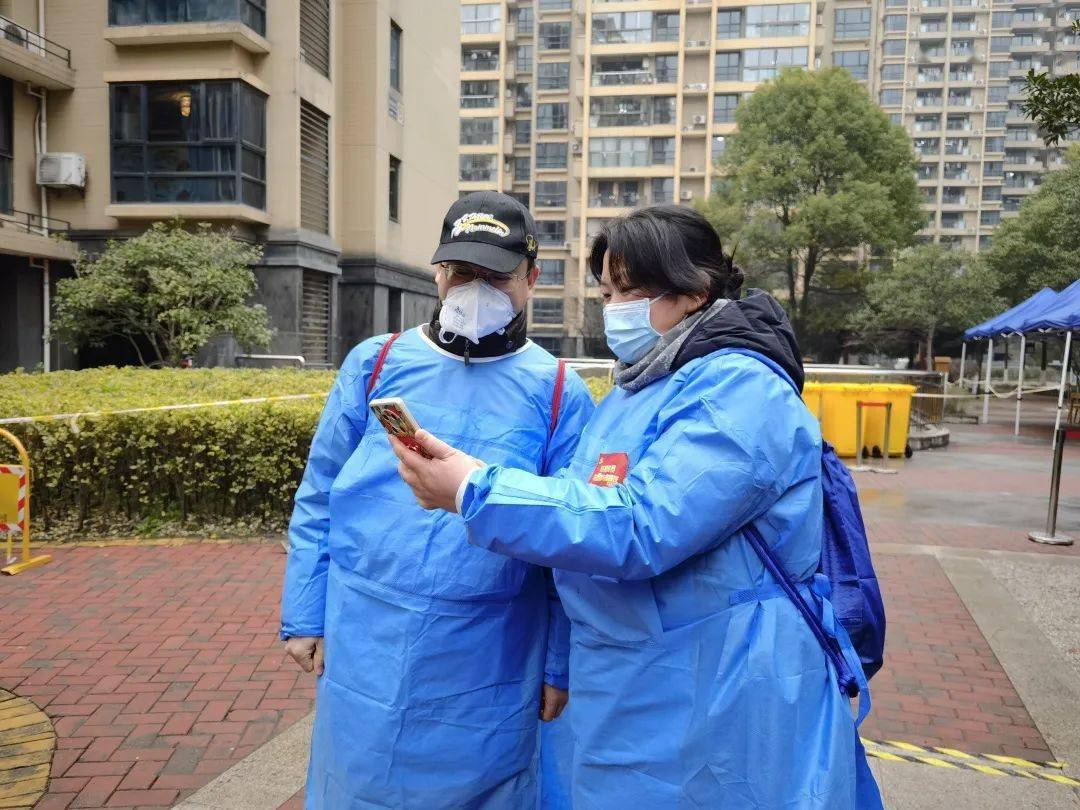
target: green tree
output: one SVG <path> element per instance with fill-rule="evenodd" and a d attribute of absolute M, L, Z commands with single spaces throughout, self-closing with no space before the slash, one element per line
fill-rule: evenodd
<path fill-rule="evenodd" d="M 787 291 L 787 306 L 798 334 L 804 341 L 811 322 L 820 323 L 811 307 L 829 307 L 836 296 L 848 297 L 853 290 L 829 288 L 828 282 L 858 280 L 849 267 L 872 252 L 885 253 L 909 243 L 925 221 L 914 176 L 915 160 L 907 133 L 893 124 L 846 69 L 832 68 L 813 72 L 793 69 L 766 83 L 736 109 L 738 131 L 730 138 L 719 167 L 724 177 L 703 209 L 736 253 L 751 279 L 776 278 Z"/>
<path fill-rule="evenodd" d="M 999 292 L 1010 302 L 1016 303 L 1045 286 L 1060 289 L 1080 277 L 1080 145 L 1073 145 L 1066 154 L 1065 168 L 1044 174 L 1040 189 L 1023 203 L 1018 217 L 1004 221 L 995 232 L 992 246 L 986 254 L 987 263 L 997 276 Z"/>
<path fill-rule="evenodd" d="M 903 250 L 892 263 L 871 273 L 866 292 L 867 302 L 854 318 L 854 323 L 869 343 L 902 335 L 916 338 L 923 345 L 927 370 L 932 369 L 935 337 L 941 329 L 969 327 L 1001 310 L 1002 304 L 994 292 L 994 279 L 977 255 L 932 243 Z"/>
<path fill-rule="evenodd" d="M 1070 132 L 1080 128 L 1080 73 L 1071 73 L 1051 78 L 1048 73 L 1037 73 L 1033 69 L 1028 72 L 1026 85 L 1027 97 L 1022 106 L 1023 112 L 1037 124 L 1048 144 L 1053 145 Z M 1080 36 L 1080 19 L 1073 20 L 1072 31 L 1074 36 Z"/>
<path fill-rule="evenodd" d="M 246 304 L 255 289 L 255 278 L 250 266 L 261 258 L 261 248 L 237 242 L 232 232 L 214 232 L 208 224 L 199 224 L 194 232 L 186 230 L 179 219 L 166 223 L 156 223 L 140 236 L 124 241 L 111 241 L 97 258 L 82 254 L 76 260 L 75 277 L 58 281 L 54 329 L 76 346 L 100 346 L 111 336 L 127 339 L 144 365 L 174 366 L 184 354 L 194 354 L 216 335 L 229 333 L 245 348 L 266 347 L 272 335 L 264 307 Z"/>

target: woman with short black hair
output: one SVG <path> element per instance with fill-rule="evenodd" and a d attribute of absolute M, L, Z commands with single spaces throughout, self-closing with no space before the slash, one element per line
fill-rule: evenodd
<path fill-rule="evenodd" d="M 835 671 L 806 622 L 772 578 L 743 532 L 752 522 L 822 616 L 832 610 L 827 598 L 810 588 L 822 549 L 821 438 L 818 423 L 800 400 L 803 372 L 794 333 L 779 303 L 759 290 L 739 298 L 742 275 L 722 250 L 719 237 L 702 215 L 686 208 L 654 206 L 611 221 L 594 242 L 589 263 L 603 290 L 606 340 L 617 358 L 616 389 L 597 407 L 569 467 L 550 478 L 482 463 L 421 432 L 431 461 L 396 446 L 402 475 L 425 507 L 461 512 L 472 545 L 551 568 L 573 627 L 571 661 L 574 805 L 583 808 L 874 808 L 882 806 Z"/>

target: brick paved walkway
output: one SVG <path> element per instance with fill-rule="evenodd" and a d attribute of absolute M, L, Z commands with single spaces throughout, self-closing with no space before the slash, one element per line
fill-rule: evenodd
<path fill-rule="evenodd" d="M 0 685 L 36 702 L 53 718 L 58 739 L 49 792 L 38 808 L 93 807 L 162 807 L 188 795 L 312 709 L 313 688 L 292 663 L 285 660 L 276 637 L 279 589 L 284 557 L 278 544 L 200 545 L 173 547 L 58 548 L 50 565 L 0 582 L 4 610 L 0 618 Z"/>

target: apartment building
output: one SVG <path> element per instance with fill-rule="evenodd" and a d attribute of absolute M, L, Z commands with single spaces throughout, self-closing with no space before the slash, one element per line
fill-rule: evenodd
<path fill-rule="evenodd" d="M 425 321 L 437 299 L 429 261 L 445 208 L 456 197 L 456 131 L 438 121 L 456 122 L 458 75 L 458 10 L 454 4 L 372 0 L 0 0 L 0 356 L 0 372 L 17 366 L 76 367 L 100 360 L 124 360 L 121 347 L 76 355 L 47 336 L 56 280 L 70 274 L 76 251 L 99 251 L 106 241 L 139 234 L 153 221 L 177 217 L 235 228 L 239 238 L 263 245 L 256 299 L 267 306 L 276 333 L 270 354 L 304 357 L 309 366 L 334 365 L 361 338 Z M 203 362 L 234 363 L 237 347 L 222 339 L 199 359 Z"/>
<path fill-rule="evenodd" d="M 863 81 L 894 122 L 902 124 L 910 134 L 919 159 L 917 175 L 927 217 L 923 238 L 953 243 L 971 250 L 987 248 L 1001 219 L 1015 215 L 1025 197 L 1037 190 L 1044 172 L 1061 166 L 1066 143 L 1048 148 L 1022 110 L 1026 74 L 1030 69 L 1058 76 L 1079 71 L 1080 39 L 1071 31 L 1072 21 L 1080 17 L 1080 2 L 1003 2 L 999 0 L 862 0 L 831 0 L 820 4 L 816 20 L 821 30 L 815 64 L 844 65 Z"/>
<path fill-rule="evenodd" d="M 550 350 L 570 355 L 603 352 L 599 296 L 585 265 L 589 242 L 606 220 L 637 206 L 658 203 L 692 204 L 711 190 L 716 161 L 734 130 L 734 110 L 742 98 L 785 67 L 843 66 L 864 82 L 894 120 L 908 128 L 920 157 L 919 182 L 926 197 L 927 225 L 923 238 L 953 241 L 973 249 L 987 246 L 993 228 L 1038 186 L 1040 173 L 1061 164 L 1061 148 L 1048 149 L 1020 112 L 1022 75 L 1032 66 L 1057 73 L 1075 71 L 1079 47 L 1067 28 L 1080 13 L 1080 3 L 992 3 L 988 0 L 828 0 L 780 3 L 757 0 L 517 0 L 513 2 L 461 1 L 461 97 L 459 190 L 500 189 L 529 204 L 538 220 L 541 276 L 531 312 L 531 333 Z"/>

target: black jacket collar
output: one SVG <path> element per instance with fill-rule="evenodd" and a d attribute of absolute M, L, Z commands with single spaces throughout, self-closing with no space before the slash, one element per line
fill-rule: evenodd
<path fill-rule="evenodd" d="M 457 356 L 463 357 L 467 363 L 470 358 L 491 358 L 513 353 L 520 349 L 528 340 L 526 315 L 524 310 L 515 317 L 503 330 L 481 338 L 478 345 L 471 343 L 467 338 L 455 335 L 451 341 L 446 342 L 440 338 L 441 326 L 438 318 L 440 308 L 437 306 L 430 322 L 426 327 L 428 338 L 441 349 Z"/>

